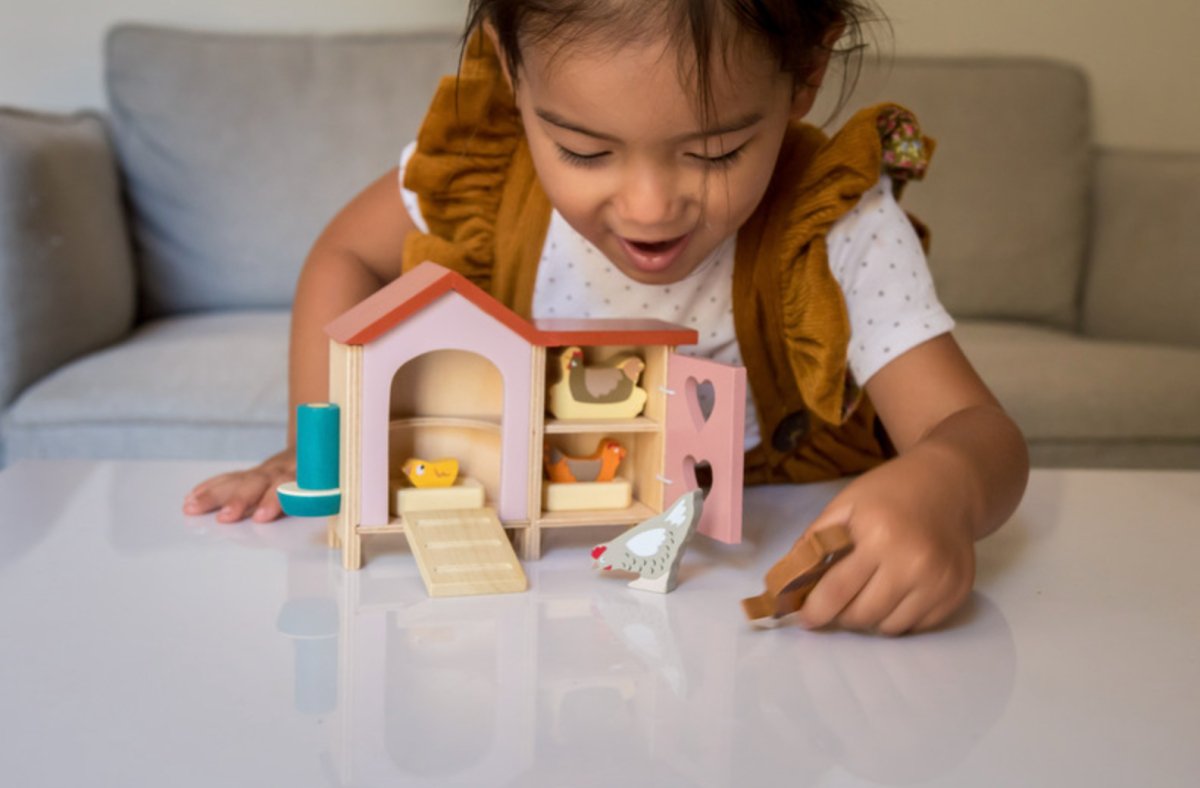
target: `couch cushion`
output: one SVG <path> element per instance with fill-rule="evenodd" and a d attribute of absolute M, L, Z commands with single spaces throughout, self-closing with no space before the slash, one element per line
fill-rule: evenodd
<path fill-rule="evenodd" d="M 107 40 L 107 86 L 120 158 L 133 211 L 141 265 L 144 306 L 151 316 L 193 310 L 288 306 L 298 272 L 312 241 L 342 204 L 395 163 L 402 147 L 414 137 L 440 75 L 455 69 L 458 49 L 454 33 L 306 36 L 199 33 L 138 26 L 117 27 Z"/>
<path fill-rule="evenodd" d="M 951 313 L 960 318 L 1026 319 L 1071 328 L 1077 323 L 1080 282 L 1085 255 L 1091 157 L 1088 87 L 1082 71 L 1062 63 L 1033 59 L 898 58 L 894 63 L 867 63 L 850 105 L 833 124 L 858 107 L 888 99 L 910 106 L 938 144 L 927 180 L 908 189 L 904 206 L 932 226 L 933 239 L 930 263 L 940 298 Z M 836 76 L 831 76 L 824 98 L 809 117 L 817 123 L 827 119 L 838 93 Z"/>
<path fill-rule="evenodd" d="M 1106 150 L 1098 159 L 1096 214 L 1092 258 L 1084 299 L 1084 330 L 1090 335 L 1154 342 L 1200 345 L 1200 155 L 1193 153 L 1160 153 Z"/>
<path fill-rule="evenodd" d="M 0 109 L 0 409 L 22 389 L 64 362 L 121 338 L 130 331 L 134 316 L 134 270 L 121 205 L 116 166 L 103 122 L 92 114 L 54 115 Z"/>
<path fill-rule="evenodd" d="M 26 390 L 4 417 L 2 429 L 6 460 L 64 457 L 219 458 L 257 461 L 285 446 L 287 409 L 287 350 L 289 315 L 285 310 L 167 318 L 144 325 L 127 341 L 69 364 Z"/>
<path fill-rule="evenodd" d="M 1176 456 L 1200 459 L 1200 349 L 1090 339 L 1053 329 L 994 322 L 961 321 L 955 335 L 975 367 L 1024 432 L 1035 454 L 1043 446 L 1067 447 L 1073 444 L 1091 446 L 1102 454 L 1105 448 L 1126 447 L 1129 458 L 1137 456 L 1136 448 L 1150 446 L 1177 447 Z M 1097 455 L 1080 464 L 1096 465 Z"/>

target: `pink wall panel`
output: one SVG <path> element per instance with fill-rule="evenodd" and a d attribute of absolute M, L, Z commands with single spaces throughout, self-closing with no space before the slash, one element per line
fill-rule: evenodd
<path fill-rule="evenodd" d="M 489 359 L 500 371 L 504 386 L 502 428 L 501 493 L 497 506 L 500 520 L 520 520 L 528 517 L 526 472 L 530 461 L 530 414 L 532 350 L 529 343 L 456 292 L 447 292 L 433 303 L 363 348 L 362 468 L 361 497 L 362 526 L 376 526 L 388 524 L 388 446 L 391 385 L 396 372 L 407 362 L 430 351 L 459 350 L 477 353 Z"/>
<path fill-rule="evenodd" d="M 672 392 L 667 408 L 665 477 L 672 481 L 664 496 L 664 509 L 695 486 L 694 465 L 706 462 L 712 467 L 713 484 L 704 501 L 702 517 L 697 530 L 727 544 L 741 541 L 746 385 L 745 369 L 672 353 L 668 363 L 667 387 Z M 713 394 L 711 413 L 704 413 L 699 402 L 698 388 L 710 383 Z"/>

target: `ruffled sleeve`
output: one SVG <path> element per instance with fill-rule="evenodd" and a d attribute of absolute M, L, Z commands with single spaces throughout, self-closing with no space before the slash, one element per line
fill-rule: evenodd
<path fill-rule="evenodd" d="M 429 259 L 460 273 L 490 292 L 495 261 L 496 227 L 503 189 L 513 158 L 524 139 L 519 115 L 489 38 L 477 31 L 467 44 L 458 77 L 443 77 L 418 136 L 416 150 L 407 163 L 403 185 L 418 195 L 420 210 L 429 228 L 429 233 L 411 233 L 405 244 L 403 267 L 405 271 Z"/>
<path fill-rule="evenodd" d="M 764 343 L 765 369 L 777 376 L 789 372 L 806 409 L 822 423 L 842 424 L 857 404 L 859 393 L 848 373 L 849 320 L 842 293 L 828 265 L 827 235 L 835 222 L 854 207 L 885 171 L 901 189 L 907 180 L 923 176 L 934 143 L 921 134 L 914 118 L 901 106 L 886 104 L 864 109 L 854 115 L 836 135 L 828 139 L 812 126 L 796 123 L 789 130 L 780 159 L 763 205 L 739 235 L 739 273 L 735 269 L 735 292 L 778 293 L 778 299 L 759 298 L 758 324 L 780 327 L 783 343 Z M 900 132 L 906 135 L 905 157 L 884 155 Z M 773 262 L 758 259 L 764 252 L 774 256 Z M 788 400 L 787 392 L 780 391 L 780 400 Z"/>

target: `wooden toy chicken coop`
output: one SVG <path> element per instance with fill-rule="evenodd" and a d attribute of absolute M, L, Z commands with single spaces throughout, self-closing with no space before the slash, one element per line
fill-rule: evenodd
<path fill-rule="evenodd" d="M 507 531 L 523 559 L 538 558 L 544 529 L 594 525 L 630 526 L 657 514 L 691 488 L 708 487 L 700 531 L 723 541 L 740 540 L 745 386 L 745 370 L 674 353 L 674 347 L 696 342 L 696 331 L 654 320 L 524 320 L 461 275 L 427 262 L 393 282 L 331 323 L 330 400 L 340 407 L 340 510 L 331 524 L 331 542 L 342 547 L 344 567 L 357 570 L 362 560 L 362 539 L 379 534 L 406 532 L 432 593 L 427 563 L 438 558 L 418 553 L 415 536 L 424 529 L 442 529 L 442 544 L 470 546 L 476 570 L 499 567 L 476 547 Z M 624 450 L 612 480 L 628 497 L 599 497 L 601 508 L 558 503 L 552 495 L 542 452 L 588 460 L 608 443 L 617 442 Z M 451 503 L 443 510 L 398 505 L 402 463 L 411 458 L 455 458 L 462 472 L 457 491 L 471 504 Z M 612 384 L 598 400 L 642 399 L 615 418 L 604 417 L 614 411 L 592 408 L 588 390 L 574 377 L 590 366 L 604 368 Z M 550 397 L 581 406 L 566 417 L 552 415 Z M 711 403 L 701 402 L 701 390 L 712 393 Z"/>

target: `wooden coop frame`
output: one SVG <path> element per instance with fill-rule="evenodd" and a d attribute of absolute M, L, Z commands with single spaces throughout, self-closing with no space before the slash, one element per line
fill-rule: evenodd
<path fill-rule="evenodd" d="M 340 512 L 330 520 L 330 544 L 342 549 L 344 567 L 353 570 L 362 566 L 362 539 L 381 534 L 406 533 L 432 594 L 433 586 L 414 536 L 423 523 L 445 524 L 462 511 L 396 515 L 388 505 L 399 454 L 411 452 L 434 456 L 464 452 L 463 468 L 483 485 L 486 507 L 471 516 L 488 536 L 464 536 L 484 544 L 503 528 L 524 560 L 539 558 L 544 529 L 599 525 L 630 526 L 662 511 L 696 484 L 695 465 L 711 466 L 712 480 L 699 530 L 729 543 L 740 540 L 745 384 L 745 369 L 675 353 L 676 346 L 696 343 L 696 331 L 658 320 L 524 320 L 461 275 L 432 263 L 423 263 L 327 325 L 330 342 L 330 401 L 340 406 Z M 640 415 L 626 419 L 557 419 L 547 415 L 546 398 L 559 350 L 580 347 L 595 364 L 632 351 L 645 361 L 640 384 L 648 394 Z M 547 512 L 544 506 L 543 444 L 546 440 L 573 452 L 587 452 L 603 436 L 615 436 L 628 445 L 619 473 L 632 487 L 631 505 L 618 509 Z M 487 569 L 504 560 L 472 546 L 473 565 Z M 697 388 L 710 385 L 716 396 L 710 412 L 698 405 Z M 487 589 L 444 593 L 487 593 Z"/>

